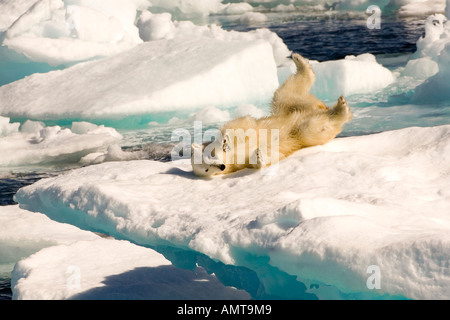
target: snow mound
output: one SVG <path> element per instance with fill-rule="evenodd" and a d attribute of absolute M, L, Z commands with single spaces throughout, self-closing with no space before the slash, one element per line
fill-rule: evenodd
<path fill-rule="evenodd" d="M 105 59 L 79 64 L 64 70 L 34 75 L 7 85 L 0 87 L 0 115 L 25 118 L 46 119 L 72 118 L 77 119 L 126 116 L 184 109 L 191 109 L 213 105 L 220 107 L 269 99 L 278 85 L 277 70 L 271 45 L 265 40 L 240 41 L 216 40 L 202 37 L 193 39 L 175 39 L 144 43 L 128 51 Z"/>
<path fill-rule="evenodd" d="M 74 122 L 71 129 L 64 129 L 59 126 L 47 127 L 42 122 L 30 121 L 25 122 L 21 127 L 19 123 L 9 123 L 9 118 L 0 117 L 0 133 L 6 132 L 3 136 L 0 134 L 0 144 L 2 147 L 3 154 L 0 160 L 0 167 L 25 166 L 43 164 L 51 164 L 72 162 L 77 163 L 82 157 L 95 152 L 100 152 L 104 150 L 109 146 L 118 142 L 122 137 L 115 129 L 84 122 Z"/>
<path fill-rule="evenodd" d="M 410 128 L 367 136 L 336 139 L 326 145 L 302 150 L 283 161 L 269 172 L 250 170 L 209 180 L 198 179 L 192 173 L 190 165 L 182 162 L 164 163 L 141 161 L 102 164 L 73 171 L 63 176 L 42 180 L 19 191 L 15 199 L 26 209 L 43 212 L 53 219 L 70 223 L 87 230 L 97 230 L 147 246 L 163 241 L 177 247 L 192 249 L 229 264 L 245 263 L 247 267 L 257 270 L 260 266 L 243 259 L 246 255 L 266 257 L 270 265 L 295 276 L 309 287 L 311 292 L 323 298 L 330 298 L 330 285 L 342 294 L 351 294 L 358 298 L 379 297 L 385 294 L 416 299 L 447 299 L 450 295 L 450 276 L 446 264 L 450 257 L 450 223 L 448 212 L 450 197 L 450 125 L 426 128 Z M 380 272 L 381 286 L 374 289 L 368 285 L 373 267 Z"/>
<path fill-rule="evenodd" d="M 343 60 L 327 61 L 319 63 L 311 63 L 316 75 L 316 81 L 311 91 L 322 99 L 328 99 L 335 100 L 341 95 L 348 96 L 354 94 L 358 94 L 371 93 L 384 88 L 394 82 L 395 78 L 391 71 L 379 64 L 374 55 L 366 53 L 358 56 L 348 56 Z"/>

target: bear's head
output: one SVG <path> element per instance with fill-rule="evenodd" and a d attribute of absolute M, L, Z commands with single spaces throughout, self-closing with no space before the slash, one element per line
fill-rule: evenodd
<path fill-rule="evenodd" d="M 220 140 L 215 140 L 215 141 L 204 143 L 201 145 L 195 143 L 191 145 L 191 162 L 193 170 L 195 175 L 203 177 L 210 177 L 215 175 L 222 174 L 226 167 L 226 166 L 223 160 L 224 158 L 224 143 Z"/>

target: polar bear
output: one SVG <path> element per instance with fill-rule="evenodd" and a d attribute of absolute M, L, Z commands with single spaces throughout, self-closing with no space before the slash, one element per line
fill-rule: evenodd
<path fill-rule="evenodd" d="M 259 169 L 273 164 L 287 157 L 296 151 L 303 148 L 325 144 L 336 137 L 342 130 L 344 124 L 351 120 L 353 115 L 345 99 L 342 95 L 333 107 L 329 108 L 320 100 L 309 92 L 315 80 L 315 74 L 309 62 L 299 54 L 295 53 L 292 57 L 297 67 L 297 72 L 286 80 L 277 90 L 274 94 L 271 105 L 271 112 L 269 116 L 258 119 L 249 116 L 237 118 L 224 124 L 215 140 L 201 145 L 191 144 L 191 161 L 194 173 L 199 176 L 208 177 L 220 174 L 226 174 L 247 168 L 254 168 Z"/>

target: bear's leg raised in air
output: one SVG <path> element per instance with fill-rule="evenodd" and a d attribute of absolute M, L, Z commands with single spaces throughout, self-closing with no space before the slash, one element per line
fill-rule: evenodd
<path fill-rule="evenodd" d="M 315 81 L 315 73 L 308 61 L 296 52 L 292 57 L 297 67 L 297 72 L 286 80 L 278 89 L 274 94 L 272 102 L 272 115 L 283 114 L 288 114 L 295 111 L 314 111 L 318 109 L 328 109 L 323 102 L 309 92 L 311 89 Z"/>

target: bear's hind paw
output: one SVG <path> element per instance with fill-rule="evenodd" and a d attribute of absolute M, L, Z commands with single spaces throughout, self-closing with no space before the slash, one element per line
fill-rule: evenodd
<path fill-rule="evenodd" d="M 295 54 L 292 54 L 292 58 L 296 65 L 298 69 L 302 70 L 304 67 L 309 65 L 309 63 L 304 57 L 297 53 L 293 53 Z"/>
<path fill-rule="evenodd" d="M 341 115 L 345 116 L 347 115 L 351 115 L 351 111 L 349 106 L 344 96 L 340 96 L 336 105 L 335 106 L 332 111 L 334 115 L 338 115 L 337 116 Z"/>

